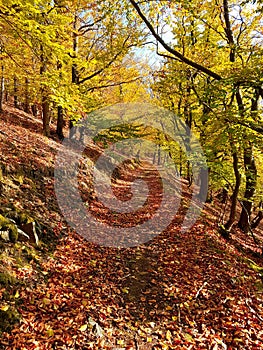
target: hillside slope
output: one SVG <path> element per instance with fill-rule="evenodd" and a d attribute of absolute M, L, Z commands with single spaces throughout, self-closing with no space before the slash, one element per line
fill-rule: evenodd
<path fill-rule="evenodd" d="M 251 255 L 240 242 L 244 240 L 242 234 L 237 232 L 237 241 L 225 241 L 217 232 L 218 209 L 207 207 L 190 232 L 182 234 L 179 229 L 184 209 L 180 209 L 174 220 L 164 232 L 146 244 L 139 247 L 122 249 L 101 247 L 86 241 L 67 226 L 60 213 L 56 200 L 53 187 L 54 159 L 60 144 L 57 139 L 48 139 L 41 135 L 41 122 L 22 112 L 7 106 L 1 116 L 0 138 L 1 144 L 0 164 L 1 168 L 1 208 L 11 204 L 18 210 L 28 212 L 42 227 L 40 237 L 42 242 L 38 247 L 26 242 L 1 242 L 0 267 L 0 320 L 2 324 L 0 343 L 1 349 L 141 349 L 260 349 L 263 345 L 263 306 L 262 302 L 263 284 L 263 267 L 262 258 Z M 250 250 L 256 250 L 251 239 L 246 237 Z M 185 192 L 186 201 L 189 194 Z"/>

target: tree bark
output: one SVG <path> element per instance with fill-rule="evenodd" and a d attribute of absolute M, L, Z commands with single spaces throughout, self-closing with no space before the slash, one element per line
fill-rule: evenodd
<path fill-rule="evenodd" d="M 41 93 L 42 103 L 41 101 L 42 107 L 42 113 L 43 129 L 43 133 L 44 135 L 49 137 L 50 135 L 50 115 L 49 104 L 47 87 L 46 86 L 42 86 L 41 89 Z M 41 46 L 41 57 L 40 55 L 41 62 L 40 71 L 40 75 L 43 75 L 45 72 L 47 68 L 46 65 L 46 60 L 44 56 L 43 48 Z"/>
<path fill-rule="evenodd" d="M 263 217 L 263 203 L 262 200 L 259 206 L 259 211 L 255 218 L 253 220 L 251 224 L 251 229 L 253 229 L 257 228 L 261 221 L 262 221 Z"/>
<path fill-rule="evenodd" d="M 3 106 L 4 90 L 4 66 L 2 63 L 1 68 L 1 75 L 0 90 L 0 112 L 4 111 L 3 110 Z"/>
<path fill-rule="evenodd" d="M 238 224 L 238 226 L 243 232 L 248 233 L 250 229 L 250 220 L 252 211 L 253 203 L 253 197 L 255 193 L 256 186 L 257 180 L 257 170 L 255 162 L 253 155 L 253 147 L 250 143 L 249 145 L 244 151 L 244 163 L 246 179 L 246 186 L 245 190 L 244 199 L 242 202 L 242 209 Z"/>
<path fill-rule="evenodd" d="M 29 98 L 30 100 L 29 95 L 29 80 L 26 76 L 25 81 L 25 103 L 24 110 L 26 113 L 30 113 Z"/>
<path fill-rule="evenodd" d="M 18 109 L 19 108 L 18 103 L 18 80 L 16 76 L 14 76 L 14 107 Z"/>
<path fill-rule="evenodd" d="M 31 110 L 34 117 L 37 117 L 37 104 L 35 103 L 33 103 L 32 107 L 31 105 Z"/>
<path fill-rule="evenodd" d="M 236 217 L 236 211 L 238 199 L 238 196 L 241 183 L 241 177 L 238 166 L 238 155 L 236 150 L 234 150 L 232 154 L 233 160 L 233 165 L 235 177 L 235 183 L 234 192 L 233 190 L 231 205 L 229 218 L 224 227 L 226 231 L 230 232 L 233 225 L 235 221 Z"/>
<path fill-rule="evenodd" d="M 73 34 L 73 39 L 72 46 L 75 58 L 77 57 L 78 49 L 78 36 L 76 30 L 77 32 L 77 23 L 78 21 L 77 14 L 74 19 L 73 28 L 74 29 Z M 77 64 L 73 63 L 72 66 L 72 73 L 71 80 L 72 78 L 72 83 L 76 85 L 76 88 L 79 83 L 79 75 L 78 71 Z M 73 127 L 73 122 L 71 119 L 69 122 L 69 138 L 73 138 L 75 133 L 75 129 Z"/>
<path fill-rule="evenodd" d="M 208 187 L 208 176 L 209 172 L 207 168 L 201 167 L 200 172 L 200 187 L 199 191 L 198 198 L 203 202 L 207 201 Z"/>
<path fill-rule="evenodd" d="M 49 103 L 47 99 L 47 97 L 45 93 L 42 93 L 42 111 L 43 129 L 43 133 L 44 135 L 49 137 L 50 135 L 50 125 L 49 127 L 50 122 L 50 118 Z"/>
<path fill-rule="evenodd" d="M 242 209 L 238 224 L 239 228 L 244 232 L 247 233 L 251 230 L 250 224 L 250 220 L 252 211 L 253 203 L 253 198 L 256 190 L 257 180 L 257 169 L 253 153 L 253 144 L 249 141 L 245 142 L 244 157 L 244 164 L 246 180 L 246 186 L 245 190 L 244 199 L 242 202 Z M 252 98 L 251 105 L 251 114 L 256 113 L 258 109 L 258 103 L 260 95 L 260 89 L 255 89 L 254 97 Z"/>
<path fill-rule="evenodd" d="M 59 105 L 57 108 L 57 121 L 56 132 L 59 138 L 59 139 L 63 140 L 64 138 L 63 130 L 64 124 L 64 114 L 63 107 Z M 62 67 L 62 66 L 61 62 L 58 62 L 57 64 L 57 68 L 60 72 Z M 62 76 L 61 71 L 60 73 L 60 79 Z"/>
<path fill-rule="evenodd" d="M 58 106 L 57 109 L 57 125 L 56 132 L 59 138 L 62 140 L 64 139 L 63 129 L 64 123 L 63 108 L 60 106 Z"/>

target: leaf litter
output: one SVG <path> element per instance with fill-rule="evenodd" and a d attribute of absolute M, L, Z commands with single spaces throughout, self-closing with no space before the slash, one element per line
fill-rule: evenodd
<path fill-rule="evenodd" d="M 9 108 L 9 118 L 5 119 L 1 128 L 7 134 L 17 139 L 14 147 L 10 149 L 9 139 L 3 137 L 1 161 L 15 171 L 22 165 L 26 166 L 30 160 L 30 167 L 37 170 L 33 184 L 26 180 L 15 188 L 8 188 L 9 197 L 18 205 L 35 212 L 50 225 L 57 237 L 54 250 L 42 256 L 38 263 L 25 270 L 14 268 L 15 277 L 25 282 L 19 289 L 19 311 L 21 315 L 20 322 L 8 333 L 3 333 L 0 342 L 0 346 L 5 349 L 136 349 L 258 349 L 263 347 L 263 333 L 262 274 L 249 265 L 247 253 L 238 249 L 235 245 L 219 236 L 216 224 L 206 219 L 213 211 L 207 206 L 204 213 L 189 232 L 183 234 L 179 231 L 186 206 L 180 208 L 174 220 L 164 232 L 149 242 L 138 247 L 122 249 L 102 247 L 88 242 L 68 227 L 59 214 L 54 195 L 52 175 L 47 173 L 46 169 L 52 169 L 55 153 L 59 146 L 57 140 L 47 140 L 38 133 L 39 126 L 35 120 L 28 125 L 24 114 L 19 115 Z M 262 267 L 262 261 L 259 257 L 255 262 Z M 189 194 L 184 186 L 186 201 Z M 29 143 L 30 147 L 26 150 L 24 145 Z M 32 185 L 37 189 L 32 194 Z"/>

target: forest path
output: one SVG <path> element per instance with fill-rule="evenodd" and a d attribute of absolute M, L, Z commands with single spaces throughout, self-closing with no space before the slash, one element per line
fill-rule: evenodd
<path fill-rule="evenodd" d="M 183 218 L 184 207 L 179 210 L 174 220 L 165 231 L 146 244 L 133 248 L 105 248 L 86 241 L 65 224 L 57 206 L 53 186 L 54 157 L 60 144 L 55 140 L 48 140 L 40 134 L 40 124 L 29 119 L 27 115 L 9 109 L 2 119 L 1 162 L 6 168 L 8 179 L 16 178 L 21 169 L 25 170 L 23 181 L 5 183 L 4 194 L 1 198 L 1 206 L 11 201 L 19 207 L 29 210 L 48 225 L 56 233 L 52 251 L 44 251 L 36 247 L 37 256 L 22 267 L 16 262 L 2 262 L 4 267 L 8 265 L 21 284 L 12 286 L 12 294 L 20 293 L 15 302 L 22 317 L 10 333 L 3 333 L 0 342 L 1 349 L 40 349 L 179 349 L 260 349 L 263 343 L 262 321 L 263 315 L 262 294 L 263 288 L 261 272 L 252 268 L 245 254 L 219 236 L 215 219 L 218 214 L 207 208 L 189 232 L 180 234 L 180 224 Z M 9 242 L 5 248 L 5 253 L 12 248 Z M 261 259 L 255 261 L 262 266 Z M 15 249 L 22 249 L 19 243 Z"/>

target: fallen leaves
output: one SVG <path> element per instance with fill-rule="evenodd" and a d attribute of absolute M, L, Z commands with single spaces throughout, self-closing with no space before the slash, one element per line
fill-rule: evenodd
<path fill-rule="evenodd" d="M 263 340 L 262 323 L 263 317 L 261 267 L 259 261 L 246 261 L 238 250 L 218 236 L 212 225 L 208 226 L 200 219 L 190 233 L 180 234 L 179 229 L 182 214 L 179 210 L 178 216 L 166 231 L 145 245 L 135 248 L 120 249 L 114 248 L 103 248 L 87 242 L 65 226 L 56 208 L 52 181 L 46 176 L 41 186 L 35 183 L 39 193 L 35 193 L 32 200 L 25 178 L 18 177 L 14 188 L 10 187 L 10 191 L 20 191 L 23 184 L 25 193 L 25 200 L 29 208 L 36 211 L 50 223 L 57 237 L 56 246 L 53 252 L 43 256 L 35 264 L 31 263 L 22 267 L 14 266 L 14 261 L 9 262 L 17 279 L 24 283 L 12 291 L 13 299 L 8 303 L 0 303 L 0 311 L 7 312 L 14 302 L 20 302 L 19 309 L 22 319 L 10 333 L 3 334 L 0 343 L 5 350 L 86 349 L 158 349 L 229 349 L 261 349 Z M 50 141 L 48 145 L 40 135 L 29 133 L 28 139 L 33 145 L 19 157 L 22 147 L 18 142 L 12 158 L 12 162 L 26 162 L 26 157 L 41 168 L 51 166 L 56 142 Z M 7 163 L 8 148 L 3 146 L 3 157 Z M 16 199 L 20 206 L 24 199 L 21 191 Z M 18 127 L 14 130 L 17 137 L 20 132 L 30 132 Z M 3 127 L 8 134 L 8 120 L 4 120 Z M 4 287 L 0 295 L 1 300 L 6 291 Z"/>

